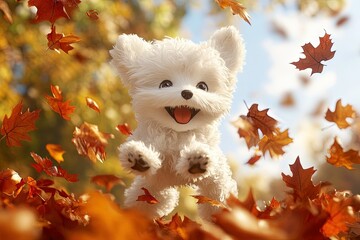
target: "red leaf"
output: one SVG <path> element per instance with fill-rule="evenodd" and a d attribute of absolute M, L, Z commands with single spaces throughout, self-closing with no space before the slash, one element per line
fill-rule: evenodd
<path fill-rule="evenodd" d="M 35 121 L 39 118 L 39 114 L 40 110 L 36 110 L 32 112 L 29 111 L 29 109 L 24 113 L 22 113 L 22 101 L 20 101 L 13 109 L 10 117 L 5 116 L 3 120 L 2 126 L 0 132 L 3 137 L 6 137 L 6 142 L 8 146 L 21 146 L 20 140 L 30 141 L 31 139 L 27 132 L 36 129 L 35 125 Z"/>
<path fill-rule="evenodd" d="M 132 132 L 130 128 L 127 123 L 123 123 L 125 124 L 120 124 L 116 126 L 116 128 L 121 134 L 122 132 L 122 134 L 127 136 L 132 135 Z"/>
<path fill-rule="evenodd" d="M 95 21 L 99 19 L 98 13 L 97 10 L 92 9 L 92 10 L 87 11 L 86 14 L 90 19 Z"/>
<path fill-rule="evenodd" d="M 100 113 L 100 109 L 97 103 L 92 98 L 86 97 L 86 100 L 87 106 L 99 113 Z"/>
<path fill-rule="evenodd" d="M 81 128 L 76 127 L 73 133 L 73 137 L 72 142 L 74 143 L 79 154 L 82 155 L 88 156 L 91 161 L 95 163 L 97 160 L 101 162 L 105 161 L 106 155 L 105 148 L 108 143 L 107 139 L 115 137 L 111 134 L 99 132 L 98 126 L 90 124 L 85 122 L 79 127 Z"/>
<path fill-rule="evenodd" d="M 313 69 L 312 70 L 311 75 L 314 73 L 321 73 L 323 69 L 324 64 L 320 62 L 325 61 L 332 59 L 334 57 L 335 51 L 331 51 L 331 50 L 333 43 L 331 42 L 330 35 L 325 32 L 324 36 L 319 38 L 320 42 L 318 46 L 315 49 L 314 46 L 310 43 L 308 43 L 302 46 L 303 50 L 303 54 L 305 55 L 305 58 L 301 58 L 296 62 L 292 62 L 291 64 L 295 65 L 299 70 L 303 70 L 309 68 Z"/>
<path fill-rule="evenodd" d="M 56 33 L 56 29 L 55 26 L 52 26 L 51 31 L 49 34 L 47 34 L 48 45 L 49 49 L 59 52 L 60 49 L 67 53 L 74 48 L 71 45 L 71 44 L 79 42 L 81 39 L 78 37 L 74 35 L 66 35 L 66 36 L 62 33 Z"/>
<path fill-rule="evenodd" d="M 10 196 L 16 197 L 19 193 L 21 190 L 22 186 L 18 186 L 22 179 L 19 175 L 18 173 L 11 169 L 5 169 L 7 170 L 0 171 L 0 193 L 3 193 Z"/>
<path fill-rule="evenodd" d="M 298 156 L 294 164 L 290 165 L 291 173 L 292 171 L 293 176 L 286 175 L 282 172 L 282 178 L 284 182 L 285 182 L 287 186 L 293 189 L 293 195 L 294 199 L 300 198 L 300 200 L 314 199 L 319 193 L 321 189 L 321 184 L 314 186 L 311 178 L 316 171 L 313 167 L 305 169 L 304 170 L 300 162 L 300 158 Z"/>
<path fill-rule="evenodd" d="M 104 186 L 109 193 L 113 187 L 114 186 L 118 184 L 125 186 L 125 184 L 122 179 L 116 176 L 112 175 L 98 175 L 91 178 L 91 181 L 99 186 Z"/>
<path fill-rule="evenodd" d="M 55 86 L 51 85 L 51 90 L 53 97 L 47 95 L 45 97 L 52 110 L 56 112 L 62 117 L 66 120 L 70 120 L 70 116 L 69 115 L 73 113 L 75 111 L 75 107 L 70 105 L 70 101 L 63 101 L 63 99 L 61 91 L 59 87 L 60 86 Z"/>
<path fill-rule="evenodd" d="M 57 19 L 61 18 L 65 18 L 70 19 L 70 16 L 72 12 L 78 5 L 81 1 L 79 0 L 29 0 L 28 4 L 30 8 L 32 6 L 33 6 L 37 8 L 37 12 L 34 21 L 36 23 L 43 21 L 49 21 L 50 23 L 54 23 Z"/>
<path fill-rule="evenodd" d="M 266 109 L 259 111 L 258 108 L 258 104 L 253 104 L 250 108 L 248 112 L 247 117 L 250 121 L 252 124 L 254 128 L 258 129 L 265 135 L 270 135 L 276 130 L 276 126 L 277 122 L 273 117 L 268 116 L 268 110 L 270 109 Z"/>
<path fill-rule="evenodd" d="M 253 165 L 260 159 L 262 155 L 260 155 L 254 154 L 246 163 L 246 164 Z"/>
<path fill-rule="evenodd" d="M 138 196 L 137 200 L 135 201 L 144 201 L 150 204 L 154 204 L 158 203 L 158 200 L 151 195 L 149 191 L 146 188 L 142 187 L 144 188 L 140 188 L 143 190 L 145 194 L 143 195 Z"/>

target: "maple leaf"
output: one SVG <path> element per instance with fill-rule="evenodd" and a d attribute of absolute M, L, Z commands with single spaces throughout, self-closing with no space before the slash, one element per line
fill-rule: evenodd
<path fill-rule="evenodd" d="M 122 179 L 116 176 L 112 175 L 97 175 L 91 178 L 91 182 L 96 184 L 99 186 L 104 186 L 109 193 L 113 187 L 118 184 L 125 186 L 125 184 Z"/>
<path fill-rule="evenodd" d="M 73 113 L 75 111 L 75 107 L 70 105 L 70 100 L 64 101 L 63 100 L 62 93 L 59 87 L 60 86 L 57 86 L 51 85 L 51 91 L 53 96 L 52 97 L 48 95 L 46 96 L 45 97 L 52 110 L 56 112 L 63 118 L 66 120 L 70 120 L 70 116 L 69 115 Z"/>
<path fill-rule="evenodd" d="M 100 109 L 96 101 L 89 97 L 86 97 L 86 100 L 87 106 L 99 113 L 100 113 Z"/>
<path fill-rule="evenodd" d="M 158 200 L 150 194 L 150 193 L 146 188 L 142 187 L 141 189 L 144 191 L 144 195 L 142 195 L 138 196 L 137 200 L 135 201 L 144 201 L 150 204 L 154 204 L 158 203 Z"/>
<path fill-rule="evenodd" d="M 273 117 L 268 116 L 268 110 L 270 109 L 265 109 L 261 111 L 258 110 L 258 104 L 253 104 L 248 111 L 248 112 L 246 117 L 250 120 L 249 121 L 255 129 L 259 129 L 264 135 L 272 135 L 272 133 L 276 130 L 276 126 L 277 122 Z"/>
<path fill-rule="evenodd" d="M 245 116 L 241 115 L 236 121 L 232 122 L 233 125 L 238 128 L 238 133 L 240 138 L 244 138 L 248 148 L 249 149 L 252 147 L 257 145 L 260 140 L 259 133 L 257 128 L 253 127 L 251 120 L 252 119 L 249 119 Z"/>
<path fill-rule="evenodd" d="M 46 146 L 45 146 L 51 157 L 52 157 L 59 163 L 63 161 L 64 161 L 63 156 L 63 154 L 66 152 L 62 149 L 61 145 L 53 144 L 46 144 Z"/>
<path fill-rule="evenodd" d="M 51 160 L 47 158 L 48 157 L 43 158 L 35 153 L 31 152 L 30 154 L 33 159 L 36 163 L 32 164 L 32 165 L 38 173 L 44 171 L 47 175 L 55 177 L 60 177 L 65 179 L 70 182 L 74 182 L 78 181 L 77 175 L 75 174 L 71 174 L 67 173 L 64 169 L 59 166 L 54 166 Z"/>
<path fill-rule="evenodd" d="M 70 19 L 70 16 L 73 10 L 78 7 L 78 4 L 82 1 L 78 0 L 29 0 L 28 5 L 29 7 L 33 6 L 37 8 L 36 16 L 35 17 L 34 22 L 37 23 L 43 21 L 48 21 L 53 24 L 57 19 L 61 18 L 65 18 Z"/>
<path fill-rule="evenodd" d="M 336 106 L 334 112 L 331 112 L 329 108 L 327 111 L 325 117 L 326 120 L 332 122 L 336 123 L 337 126 L 341 129 L 343 129 L 348 127 L 351 125 L 347 122 L 347 118 L 354 118 L 356 114 L 352 106 L 353 105 L 348 104 L 344 106 L 343 106 L 340 98 L 336 103 Z"/>
<path fill-rule="evenodd" d="M 3 120 L 1 129 L 0 130 L 0 134 L 4 136 L 0 139 L 6 138 L 6 142 L 8 146 L 21 146 L 20 140 L 30 141 L 31 139 L 27 132 L 36 129 L 35 125 L 35 121 L 39 118 L 39 114 L 40 110 L 37 110 L 30 112 L 29 108 L 24 114 L 22 110 L 23 105 L 21 100 L 12 110 L 10 117 L 9 118 L 6 114 Z"/>
<path fill-rule="evenodd" d="M 17 172 L 12 169 L 8 169 L 10 168 L 7 169 L 2 171 L 0 171 L 0 193 L 3 193 L 10 196 L 16 197 L 19 193 L 21 191 L 21 187 L 18 186 L 22 179 Z"/>
<path fill-rule="evenodd" d="M 330 35 L 325 32 L 325 34 L 323 37 L 319 37 L 320 42 L 319 44 L 316 48 L 310 43 L 308 43 L 302 46 L 303 50 L 303 54 L 305 55 L 305 58 L 301 58 L 296 62 L 292 62 L 291 64 L 295 65 L 297 69 L 302 70 L 309 68 L 313 69 L 312 70 L 311 75 L 315 73 L 321 73 L 323 69 L 324 64 L 320 62 L 325 61 L 332 59 L 334 57 L 335 51 L 331 51 L 331 50 L 333 43 L 331 42 Z"/>
<path fill-rule="evenodd" d="M 72 143 L 73 141 L 79 154 L 87 156 L 94 164 L 97 160 L 101 162 L 105 161 L 106 155 L 105 148 L 108 143 L 107 139 L 115 137 L 111 134 L 99 132 L 98 126 L 85 122 L 79 127 L 81 128 L 76 127 L 73 133 Z"/>
<path fill-rule="evenodd" d="M 215 0 L 221 8 L 223 8 L 230 7 L 232 12 L 234 15 L 237 14 L 245 21 L 250 25 L 251 25 L 250 21 L 250 17 L 248 13 L 247 13 L 245 9 L 246 9 L 242 4 L 234 0 Z"/>
<path fill-rule="evenodd" d="M 329 154 L 331 155 L 327 157 L 327 162 L 335 166 L 340 167 L 342 166 L 348 169 L 353 169 L 352 165 L 355 164 L 360 164 L 360 159 L 359 152 L 351 149 L 345 152 L 344 151 L 342 147 L 338 142 L 336 138 L 335 137 L 334 142 L 328 151 Z"/>
<path fill-rule="evenodd" d="M 278 129 L 274 134 L 267 136 L 269 135 L 264 135 L 262 139 L 260 140 L 259 145 L 259 151 L 260 149 L 264 155 L 267 150 L 269 152 L 271 157 L 278 157 L 284 154 L 285 153 L 282 148 L 287 145 L 293 142 L 293 139 L 289 137 L 288 133 L 288 129 L 284 130 L 286 131 L 281 132 Z"/>
<path fill-rule="evenodd" d="M 206 203 L 211 205 L 212 206 L 224 208 L 226 208 L 226 206 L 221 202 L 210 198 L 205 196 L 199 195 L 192 195 L 193 198 L 197 199 L 197 204 L 206 204 Z"/>
<path fill-rule="evenodd" d="M 132 132 L 128 124 L 126 123 L 122 124 L 120 124 L 116 126 L 116 129 L 121 133 L 126 136 L 132 135 Z"/>
<path fill-rule="evenodd" d="M 5 20 L 9 22 L 10 23 L 12 23 L 13 22 L 11 12 L 8 5 L 4 0 L 0 0 L 0 9 L 3 13 L 5 15 L 3 16 Z"/>
<path fill-rule="evenodd" d="M 290 165 L 290 169 L 292 173 L 292 176 L 286 175 L 282 172 L 282 178 L 285 183 L 289 187 L 293 189 L 293 194 L 295 202 L 298 197 L 301 200 L 313 199 L 317 197 L 322 187 L 321 183 L 315 186 L 314 185 L 311 178 L 316 171 L 313 167 L 305 169 L 302 167 L 299 156 L 294 163 L 295 164 Z"/>
<path fill-rule="evenodd" d="M 54 25 L 51 27 L 51 31 L 48 35 L 47 33 L 48 47 L 49 49 L 57 51 L 59 54 L 61 49 L 62 50 L 66 53 L 68 54 L 69 51 L 73 49 L 74 48 L 70 45 L 72 44 L 80 41 L 82 40 L 78 37 L 74 35 L 66 35 L 66 36 L 62 33 L 56 33 L 56 29 Z"/>

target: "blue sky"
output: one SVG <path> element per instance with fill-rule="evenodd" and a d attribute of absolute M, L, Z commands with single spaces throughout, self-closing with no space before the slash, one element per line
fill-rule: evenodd
<path fill-rule="evenodd" d="M 280 172 L 288 172 L 288 164 L 294 162 L 298 155 L 305 166 L 311 166 L 322 162 L 325 158 L 313 160 L 307 151 L 309 147 L 321 148 L 325 137 L 332 140 L 335 135 L 340 137 L 345 143 L 347 139 L 347 131 L 338 131 L 335 126 L 323 131 L 330 124 L 321 117 L 316 119 L 309 116 L 320 100 L 324 100 L 326 105 L 333 109 L 337 100 L 341 98 L 344 104 L 351 104 L 360 111 L 360 15 L 356 12 L 360 7 L 360 0 L 348 0 L 348 4 L 340 16 L 346 15 L 350 16 L 350 20 L 341 27 L 336 27 L 336 18 L 331 18 L 324 15 L 311 18 L 299 13 L 291 8 L 278 8 L 271 12 L 250 12 L 252 25 L 250 26 L 237 16 L 233 16 L 234 20 L 233 24 L 240 30 L 245 41 L 247 50 L 246 63 L 243 73 L 238 75 L 238 82 L 231 113 L 223 122 L 221 127 L 222 137 L 221 147 L 226 154 L 240 165 L 239 176 L 243 171 L 249 174 L 268 169 L 269 175 L 280 176 Z M 256 167 L 249 167 L 244 164 L 253 153 L 246 148 L 243 140 L 239 139 L 236 133 L 236 128 L 232 126 L 230 122 L 235 120 L 239 115 L 248 113 L 244 101 L 250 106 L 253 102 L 259 104 L 259 109 L 270 108 L 269 114 L 279 120 L 279 125 L 282 130 L 289 128 L 290 136 L 294 137 L 294 143 L 284 149 L 288 152 L 279 160 L 272 160 L 267 155 Z M 336 50 L 335 58 L 327 62 L 322 73 L 312 75 L 309 84 L 305 86 L 299 81 L 300 76 L 310 76 L 310 70 L 298 71 L 290 62 L 297 61 L 302 55 L 302 45 L 310 41 L 316 47 L 319 42 L 319 37 L 323 36 L 325 32 L 330 33 L 334 43 L 333 50 Z M 219 19 L 208 15 L 209 1 L 202 0 L 197 7 L 191 9 L 183 24 L 183 37 L 190 37 L 194 42 L 205 41 L 219 25 Z M 289 92 L 295 97 L 296 105 L 290 108 L 284 108 L 279 103 L 284 94 Z M 275 22 L 288 32 L 288 38 L 284 39 L 276 35 L 271 29 L 271 22 Z M 326 140 L 323 144 L 330 144 Z"/>

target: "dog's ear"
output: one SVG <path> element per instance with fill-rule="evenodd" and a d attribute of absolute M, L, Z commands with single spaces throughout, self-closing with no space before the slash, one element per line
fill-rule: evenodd
<path fill-rule="evenodd" d="M 123 82 L 127 87 L 131 87 L 132 83 L 131 82 L 131 76 L 136 69 L 136 64 L 139 58 L 141 58 L 143 53 L 151 47 L 151 43 L 146 41 L 134 34 L 121 34 L 117 39 L 116 44 L 112 50 L 110 50 L 110 54 L 112 58 L 110 62 L 111 66 L 114 67 Z"/>
<path fill-rule="evenodd" d="M 221 57 L 225 62 L 226 67 L 229 69 L 232 74 L 234 74 L 238 71 L 241 71 L 244 63 L 245 51 L 244 43 L 242 38 L 240 34 L 236 28 L 232 26 L 224 27 L 216 31 L 211 37 L 208 42 L 211 46 L 219 52 Z"/>

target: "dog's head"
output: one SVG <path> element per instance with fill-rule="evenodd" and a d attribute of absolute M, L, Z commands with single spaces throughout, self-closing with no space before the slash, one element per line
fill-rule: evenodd
<path fill-rule="evenodd" d="M 201 127 L 216 121 L 229 111 L 236 82 L 236 73 L 242 68 L 244 56 L 244 47 L 242 38 L 234 27 L 227 27 L 216 31 L 207 42 L 196 44 L 188 40 L 167 38 L 161 41 L 148 42 L 135 35 L 119 35 L 115 47 L 110 52 L 112 59 L 111 64 L 117 71 L 128 90 L 133 100 L 133 107 L 138 121 L 154 121 L 166 127 L 179 131 L 186 131 Z"/>

